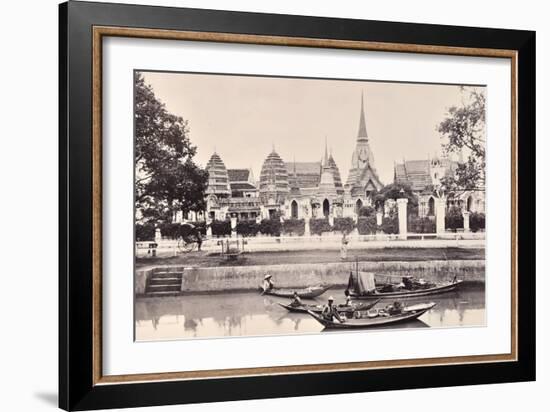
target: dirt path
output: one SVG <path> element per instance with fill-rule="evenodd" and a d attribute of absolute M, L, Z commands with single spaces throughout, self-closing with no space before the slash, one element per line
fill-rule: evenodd
<path fill-rule="evenodd" d="M 191 267 L 232 266 L 242 266 L 261 265 L 282 263 L 286 264 L 309 263 L 323 263 L 340 262 L 340 252 L 336 250 L 317 250 L 315 251 L 255 252 L 243 254 L 236 260 L 230 261 L 217 254 L 209 254 L 205 252 L 193 252 L 175 257 L 163 258 L 138 258 L 136 264 L 136 268 L 153 265 L 181 265 Z M 384 249 L 371 249 L 360 251 L 349 251 L 347 261 L 351 262 L 360 261 L 413 261 L 436 260 L 481 260 L 485 258 L 485 249 L 454 248 L 386 248 Z"/>

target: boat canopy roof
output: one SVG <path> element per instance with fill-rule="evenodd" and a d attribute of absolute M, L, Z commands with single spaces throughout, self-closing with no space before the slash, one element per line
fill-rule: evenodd
<path fill-rule="evenodd" d="M 351 271 L 348 283 L 348 289 L 353 291 L 357 294 L 362 294 L 375 291 L 375 283 L 374 274 L 371 272 L 362 272 L 360 271 L 355 273 Z"/>

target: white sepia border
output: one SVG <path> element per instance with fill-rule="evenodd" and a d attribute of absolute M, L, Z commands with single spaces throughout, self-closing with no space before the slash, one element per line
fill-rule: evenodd
<path fill-rule="evenodd" d="M 103 375 L 115 375 L 293 365 L 494 354 L 511 353 L 511 228 L 511 162 L 511 61 L 507 59 L 291 47 L 106 37 L 103 41 L 103 308 Z M 309 77 L 487 85 L 487 210 L 486 327 L 386 331 L 285 336 L 145 342 L 133 342 L 133 260 L 133 73 L 134 69 L 293 76 Z"/>

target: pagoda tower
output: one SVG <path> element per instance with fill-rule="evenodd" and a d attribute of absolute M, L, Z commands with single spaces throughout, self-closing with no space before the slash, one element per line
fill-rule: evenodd
<path fill-rule="evenodd" d="M 211 195 L 215 195 L 220 198 L 226 198 L 230 196 L 231 192 L 228 173 L 225 165 L 220 156 L 215 151 L 206 165 L 206 170 L 208 173 L 208 185 L 205 194 L 206 196 Z"/>

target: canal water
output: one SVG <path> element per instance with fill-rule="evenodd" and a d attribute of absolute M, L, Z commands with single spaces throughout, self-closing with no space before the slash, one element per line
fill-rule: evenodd
<path fill-rule="evenodd" d="M 137 298 L 135 310 L 135 338 L 139 341 L 241 336 L 284 335 L 303 333 L 320 333 L 323 328 L 318 322 L 307 315 L 290 313 L 276 303 L 288 303 L 288 299 L 264 296 L 255 292 L 239 293 L 189 295 L 174 297 Z M 440 327 L 485 326 L 485 292 L 483 284 L 462 285 L 459 291 L 438 295 L 405 299 L 401 301 L 407 305 L 432 301 L 438 303 L 435 307 L 417 320 L 398 325 L 387 326 L 381 328 L 419 328 Z M 330 290 L 320 297 L 304 303 L 325 304 L 329 295 L 334 296 L 336 303 L 342 303 L 344 299 L 344 288 Z M 391 301 L 381 301 L 377 307 L 382 307 Z"/>

